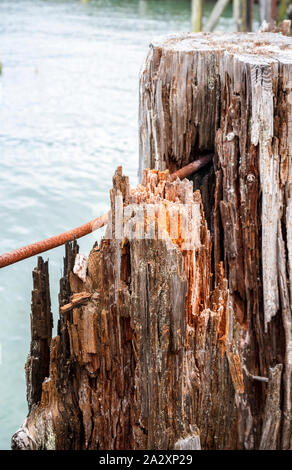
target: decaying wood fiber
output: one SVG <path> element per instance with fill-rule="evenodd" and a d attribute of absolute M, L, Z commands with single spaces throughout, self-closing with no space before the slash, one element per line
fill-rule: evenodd
<path fill-rule="evenodd" d="M 291 305 L 292 291 L 292 161 L 292 38 L 273 33 L 239 34 L 203 33 L 167 36 L 153 42 L 141 73 L 140 90 L 140 149 L 141 185 L 132 190 L 120 166 L 114 174 L 109 225 L 105 238 L 94 246 L 85 265 L 74 266 L 78 250 L 76 242 L 67 245 L 60 291 L 60 317 L 57 336 L 51 340 L 49 361 L 40 370 L 50 370 L 45 380 L 43 372 L 28 383 L 29 415 L 12 439 L 13 448 L 34 449 L 292 449 L 291 410 L 292 337 Z M 168 174 L 196 159 L 197 154 L 215 153 L 214 161 L 189 180 L 171 180 Z M 50 307 L 43 300 L 39 306 L 46 325 L 50 324 Z M 34 337 L 41 337 L 37 311 L 33 299 L 32 322 L 37 330 Z M 27 360 L 27 378 L 33 377 L 33 361 Z M 41 298 L 48 289 L 44 283 Z"/>
<path fill-rule="evenodd" d="M 230 305 L 241 328 L 240 358 L 245 372 L 245 392 L 236 400 L 241 416 L 238 422 L 240 446 L 246 448 L 266 447 L 260 436 L 263 417 L 263 405 L 266 395 L 266 382 L 251 377 L 268 377 L 270 368 L 280 364 L 284 366 L 281 388 L 284 399 L 281 403 L 282 427 L 278 429 L 277 447 L 291 448 L 291 376 L 292 368 L 291 343 L 292 327 L 291 321 L 292 267 L 291 204 L 292 161 L 292 39 L 279 34 L 267 33 L 229 34 L 215 33 L 187 34 L 172 35 L 153 41 L 141 75 L 140 90 L 140 166 L 159 169 L 170 168 L 175 169 L 195 159 L 198 153 L 215 151 L 214 178 L 211 171 L 200 180 L 200 174 L 194 177 L 195 189 L 200 187 L 206 215 L 211 210 L 211 216 L 207 218 L 214 244 L 214 265 L 223 262 L 230 300 Z"/>

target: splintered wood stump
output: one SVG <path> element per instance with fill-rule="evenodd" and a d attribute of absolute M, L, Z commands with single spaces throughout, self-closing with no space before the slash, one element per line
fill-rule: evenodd
<path fill-rule="evenodd" d="M 113 222 L 100 246 L 95 246 L 88 257 L 88 272 L 85 282 L 72 273 L 78 249 L 76 243 L 67 246 L 60 296 L 60 317 L 57 336 L 52 339 L 49 377 L 29 384 L 38 389 L 42 383 L 42 395 L 32 408 L 23 426 L 13 437 L 13 448 L 62 449 L 163 449 L 185 447 L 200 448 L 199 430 L 196 423 L 205 422 L 204 433 L 210 433 L 203 407 L 208 404 L 212 387 L 216 386 L 220 398 L 215 407 L 222 420 L 230 420 L 230 413 L 224 415 L 222 401 L 227 389 L 232 388 L 232 380 L 227 372 L 224 354 L 224 339 L 218 347 L 218 323 L 224 329 L 221 317 L 227 302 L 226 282 L 221 276 L 222 290 L 210 293 L 211 267 L 211 240 L 204 217 L 200 195 L 189 181 L 171 180 L 169 172 L 145 172 L 143 184 L 131 191 L 128 181 L 119 168 L 115 175 L 111 194 Z M 201 380 L 198 365 L 204 363 L 204 356 L 208 357 L 203 375 L 211 375 L 214 360 L 219 366 L 222 385 L 226 380 L 220 391 L 218 378 L 214 377 L 212 382 L 203 380 L 201 393 L 198 388 Z M 197 329 L 195 311 L 202 312 Z M 48 310 L 44 308 L 43 315 L 48 315 Z M 218 427 L 214 419 L 213 426 Z"/>
<path fill-rule="evenodd" d="M 60 291 L 60 316 L 57 336 L 51 339 L 49 360 L 45 353 L 37 354 L 43 365 L 35 366 L 33 347 L 26 365 L 28 385 L 29 415 L 12 439 L 12 448 L 22 449 L 292 449 L 291 407 L 292 337 L 291 305 L 292 277 L 292 39 L 278 34 L 201 34 L 171 35 L 153 42 L 141 74 L 140 89 L 140 158 L 141 184 L 133 190 L 119 167 L 114 176 L 108 227 L 105 238 L 93 247 L 86 264 L 75 242 L 67 245 Z M 33 341 L 41 337 L 44 326 L 44 340 L 50 339 L 51 316 L 47 292 L 48 280 L 34 286 L 42 292 L 33 296 L 32 309 Z M 214 160 L 188 180 L 171 180 L 170 174 L 204 154 L 215 153 Z M 46 279 L 47 274 L 40 259 L 38 268 Z"/>

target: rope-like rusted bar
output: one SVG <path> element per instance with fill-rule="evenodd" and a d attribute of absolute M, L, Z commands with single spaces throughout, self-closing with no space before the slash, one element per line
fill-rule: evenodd
<path fill-rule="evenodd" d="M 94 231 L 102 227 L 108 223 L 108 212 L 95 219 L 83 225 L 63 233 L 29 245 L 20 248 L 4 254 L 0 256 L 0 268 L 2 268 L 17 262 L 55 248 L 66 243 L 66 242 L 71 241 L 75 238 L 77 239 L 89 234 Z M 207 164 L 212 158 L 214 154 L 210 154 L 198 158 L 197 160 L 182 168 L 171 175 L 171 180 L 178 178 L 182 179 L 189 176 Z"/>
<path fill-rule="evenodd" d="M 63 233 L 29 245 L 20 248 L 4 254 L 0 256 L 0 268 L 13 264 L 17 262 L 52 249 L 64 244 L 69 241 L 71 241 L 75 238 L 80 238 L 102 227 L 107 224 L 108 218 L 108 213 L 107 213 L 83 225 L 76 228 Z"/>
<path fill-rule="evenodd" d="M 179 170 L 171 174 L 170 177 L 172 181 L 176 179 L 176 178 L 183 179 L 191 175 L 196 172 L 201 168 L 206 165 L 210 162 L 214 155 L 213 154 L 209 154 L 207 155 L 201 156 L 201 157 L 189 164 L 183 167 Z"/>

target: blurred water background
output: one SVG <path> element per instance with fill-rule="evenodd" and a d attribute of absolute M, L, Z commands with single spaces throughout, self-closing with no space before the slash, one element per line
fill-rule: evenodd
<path fill-rule="evenodd" d="M 138 85 L 139 71 L 147 52 L 148 44 L 155 35 L 190 30 L 190 0 L 0 0 L 0 59 L 4 67 L 0 82 L 0 253 L 46 238 L 87 222 L 106 211 L 109 203 L 108 194 L 115 168 L 121 163 L 133 186 L 137 183 L 138 155 Z M 36 266 L 36 257 L 0 270 L 0 449 L 10 449 L 10 439 L 27 414 L 24 365 L 29 348 L 30 330 L 30 306 L 32 282 L 31 270 Z M 58 312 L 57 299 L 64 247 L 43 254 L 45 259 L 49 258 L 52 304 L 55 320 Z M 233 30 L 231 3 L 216 30 Z M 81 251 L 87 254 L 100 233 L 96 233 L 79 240 Z M 205 2 L 204 21 L 215 2 Z"/>

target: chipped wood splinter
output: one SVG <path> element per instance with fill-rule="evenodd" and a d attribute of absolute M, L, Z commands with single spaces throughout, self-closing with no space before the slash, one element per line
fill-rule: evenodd
<path fill-rule="evenodd" d="M 71 302 L 60 307 L 60 311 L 61 313 L 65 313 L 87 302 L 92 296 L 92 294 L 84 291 L 84 292 L 77 293 L 71 296 Z"/>

